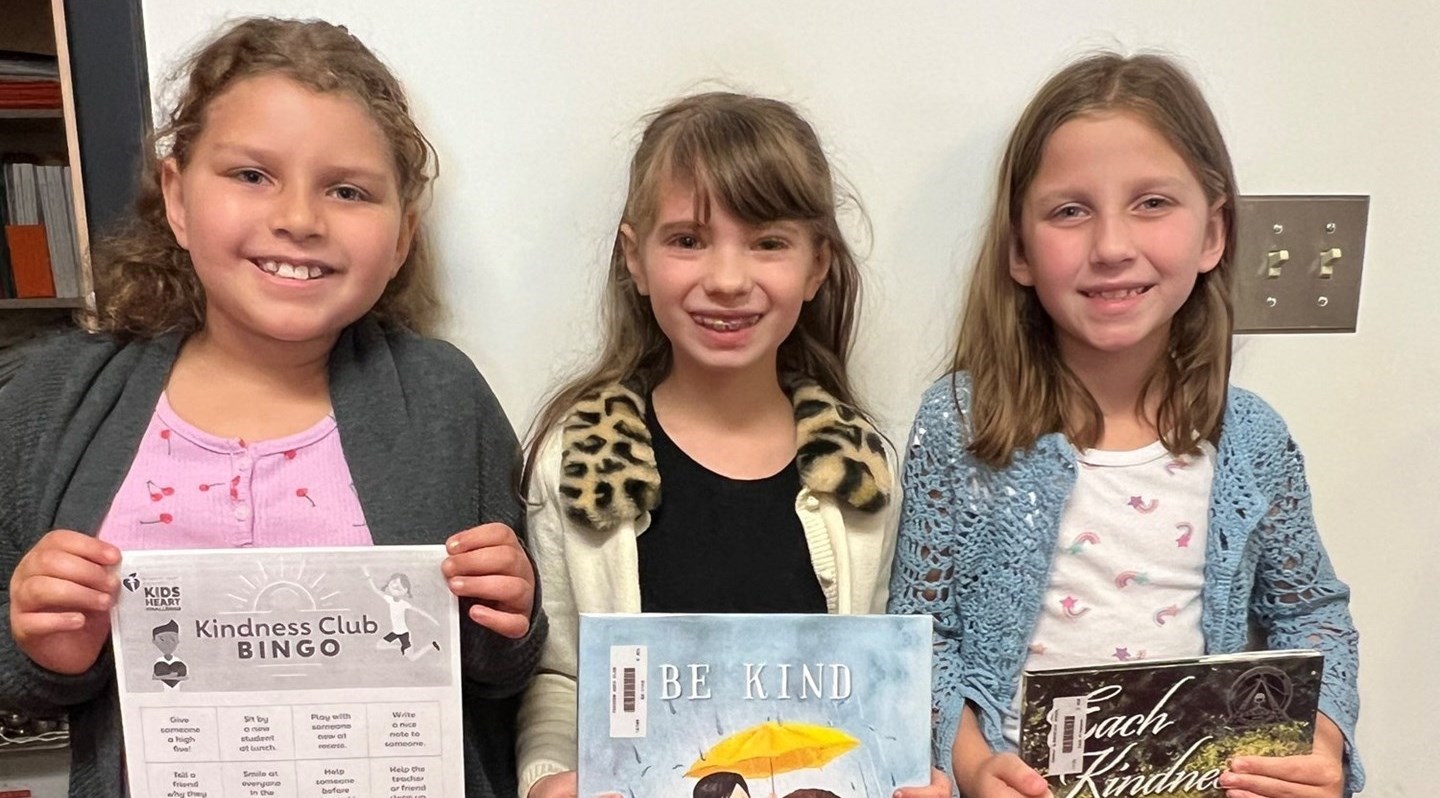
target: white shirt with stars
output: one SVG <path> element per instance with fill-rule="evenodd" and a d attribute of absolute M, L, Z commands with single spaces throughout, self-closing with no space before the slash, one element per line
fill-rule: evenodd
<path fill-rule="evenodd" d="M 1214 448 L 1206 442 L 1198 456 L 1173 457 L 1160 442 L 1132 451 L 1086 450 L 1080 454 L 1076 482 L 1062 514 L 1049 583 L 1023 668 L 1029 670 L 1076 667 L 1136 660 L 1197 656 L 1204 653 L 1201 614 L 1209 502 L 1214 472 Z M 1018 746 L 1019 692 L 1002 724 L 1006 739 Z"/>

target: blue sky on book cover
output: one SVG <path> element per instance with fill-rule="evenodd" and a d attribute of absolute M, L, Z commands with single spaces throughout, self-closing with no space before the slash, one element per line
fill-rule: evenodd
<path fill-rule="evenodd" d="M 793 615 L 582 615 L 578 695 L 580 796 L 606 795 L 627 798 L 688 798 L 700 776 L 722 771 L 739 772 L 749 784 L 751 797 L 784 796 L 797 789 L 825 789 L 843 798 L 890 796 L 896 786 L 928 784 L 931 630 L 929 617 Z"/>

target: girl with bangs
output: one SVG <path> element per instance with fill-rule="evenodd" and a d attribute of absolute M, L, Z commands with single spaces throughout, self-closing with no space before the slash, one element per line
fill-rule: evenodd
<path fill-rule="evenodd" d="M 904 507 L 891 590 L 890 611 L 935 617 L 935 754 L 967 797 L 1047 795 L 1046 781 L 1017 757 L 1020 671 L 1229 652 L 1258 648 L 1317 648 L 1326 655 L 1312 754 L 1286 757 L 1234 756 L 1218 782 L 1228 796 L 1337 796 L 1360 788 L 1364 778 L 1355 751 L 1357 637 L 1348 608 L 1348 588 L 1337 579 L 1316 531 L 1302 457 L 1279 415 L 1257 396 L 1229 384 L 1232 320 L 1230 297 L 1236 192 L 1231 160 L 1212 113 L 1192 79 L 1163 57 L 1104 54 L 1073 63 L 1045 84 L 1017 123 L 1003 158 L 989 227 L 971 283 L 950 373 L 928 389 L 914 424 L 903 477 Z"/>
<path fill-rule="evenodd" d="M 859 267 L 836 222 L 837 195 L 826 158 L 810 125 L 785 103 L 726 92 L 680 98 L 650 119 L 631 164 L 628 195 L 615 239 L 604 298 L 604 340 L 596 366 L 558 390 L 536 420 L 525 473 L 530 536 L 551 629 L 538 674 L 522 701 L 518 748 L 522 798 L 576 795 L 576 679 L 579 612 L 878 613 L 884 609 L 898 511 L 887 444 L 858 406 L 846 370 L 860 287 Z M 902 790 L 913 798 L 949 796 L 949 785 L 937 770 L 933 785 Z"/>

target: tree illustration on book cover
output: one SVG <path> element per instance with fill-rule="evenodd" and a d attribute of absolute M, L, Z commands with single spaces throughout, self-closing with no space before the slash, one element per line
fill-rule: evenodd
<path fill-rule="evenodd" d="M 579 672 L 579 796 L 636 798 L 754 798 L 889 797 L 897 786 L 929 783 L 929 716 L 931 623 L 929 617 L 792 615 L 646 615 L 582 615 Z"/>
<path fill-rule="evenodd" d="M 1056 798 L 1097 798 L 1120 795 L 1150 798 L 1217 798 L 1225 793 L 1216 784 L 1230 757 L 1243 754 L 1285 756 L 1310 752 L 1324 656 L 1315 651 L 1273 651 L 1172 660 L 1154 660 L 1023 673 L 1020 757 L 1046 777 Z"/>

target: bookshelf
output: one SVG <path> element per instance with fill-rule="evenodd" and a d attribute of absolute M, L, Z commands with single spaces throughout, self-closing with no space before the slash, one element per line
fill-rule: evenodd
<path fill-rule="evenodd" d="M 11 0 L 6 24 L 0 31 L 0 71 L 6 74 L 0 80 L 15 80 L 16 70 L 34 69 L 30 82 L 10 82 L 0 87 L 0 161 L 5 163 L 5 185 L 12 202 L 27 201 L 29 214 L 22 219 L 20 210 L 6 214 L 6 256 L 0 264 L 9 274 L 0 275 L 0 314 L 31 310 L 35 327 L 53 327 L 68 311 L 94 305 L 93 282 L 88 263 L 89 241 L 84 178 L 77 125 L 64 0 Z M 14 107 L 16 90 L 47 95 L 31 101 L 35 107 Z M 58 81 L 58 108 L 48 95 Z M 30 325 L 11 323 L 4 326 L 23 330 Z"/>

